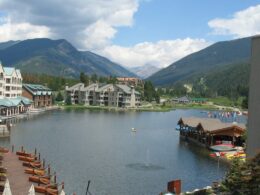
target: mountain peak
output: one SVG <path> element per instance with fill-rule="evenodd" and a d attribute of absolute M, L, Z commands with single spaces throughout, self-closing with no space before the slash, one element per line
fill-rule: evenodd
<path fill-rule="evenodd" d="M 171 85 L 179 81 L 185 80 L 193 75 L 210 71 L 210 70 L 231 64 L 239 64 L 244 63 L 249 61 L 251 53 L 251 37 L 242 38 L 230 41 L 224 41 L 218 42 L 210 46 L 199 51 L 189 55 L 185 57 L 165 68 L 156 73 L 147 79 L 150 80 L 156 85 Z"/>
<path fill-rule="evenodd" d="M 0 43 L 0 59 L 5 66 L 12 66 L 19 67 L 22 71 L 26 72 L 37 73 L 43 73 L 58 76 L 60 75 L 70 77 L 78 77 L 81 71 L 88 75 L 95 74 L 105 76 L 136 76 L 121 66 L 103 57 L 93 53 L 87 52 L 78 51 L 71 43 L 64 39 L 54 40 L 46 38 L 38 38 L 36 39 L 30 39 L 18 42 L 14 44 Z"/>

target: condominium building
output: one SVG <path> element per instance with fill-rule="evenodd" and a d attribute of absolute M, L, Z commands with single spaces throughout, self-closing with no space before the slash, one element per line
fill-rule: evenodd
<path fill-rule="evenodd" d="M 117 79 L 119 83 L 120 84 L 132 86 L 136 86 L 135 87 L 139 85 L 139 86 L 143 86 L 144 85 L 144 81 L 142 79 L 134 77 L 118 77 Z"/>
<path fill-rule="evenodd" d="M 92 84 L 88 86 L 84 86 L 84 84 L 83 83 L 79 83 L 75 85 L 70 87 L 66 87 L 66 92 L 67 96 L 70 96 L 72 104 L 79 104 L 99 106 L 122 107 L 135 107 L 140 106 L 140 93 L 136 91 L 135 91 L 134 87 L 130 87 L 126 85 L 116 84 Z"/>
<path fill-rule="evenodd" d="M 5 98 L 3 97 L 9 98 L 13 98 L 20 97 L 22 94 L 22 77 L 20 72 L 21 71 L 12 67 L 3 67 L 1 63 L 0 64 L 0 98 Z"/>
<path fill-rule="evenodd" d="M 28 98 L 22 97 L 22 76 L 20 70 L 16 69 L 12 67 L 3 67 L 0 61 L 0 113 L 1 117 L 11 117 L 15 115 L 27 112 L 30 108 L 32 103 Z"/>

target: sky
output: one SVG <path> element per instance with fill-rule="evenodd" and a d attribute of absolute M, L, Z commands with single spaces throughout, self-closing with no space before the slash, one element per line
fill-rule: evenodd
<path fill-rule="evenodd" d="M 133 67 L 149 65 L 156 66 L 160 68 L 165 67 L 189 54 L 200 50 L 216 42 L 235 39 L 260 34 L 260 0 L 158 0 L 46 0 L 42 1 L 38 0 L 0 0 L 0 42 L 12 40 L 21 40 L 37 38 L 66 39 L 74 45 L 77 49 L 91 51 L 106 57 L 115 62 L 127 67 Z"/>

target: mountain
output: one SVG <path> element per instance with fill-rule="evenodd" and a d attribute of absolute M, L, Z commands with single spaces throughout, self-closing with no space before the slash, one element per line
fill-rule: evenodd
<path fill-rule="evenodd" d="M 63 39 L 59 40 L 53 40 L 45 38 L 41 38 L 39 39 L 32 39 L 16 42 L 12 42 L 0 43 L 0 59 L 4 66 L 13 66 L 17 68 L 20 68 L 22 72 L 33 73 L 42 73 L 55 76 L 76 77 L 81 73 L 79 72 L 84 72 L 89 75 L 94 74 L 101 76 L 137 76 L 119 65 L 103 57 L 88 51 L 79 51 L 74 47 L 67 41 Z"/>
<path fill-rule="evenodd" d="M 248 38 L 236 39 L 237 40 L 218 42 L 204 49 L 189 55 L 185 57 L 147 78 L 147 80 L 151 80 L 155 85 L 160 86 L 167 86 L 175 84 L 177 82 L 187 80 L 196 75 L 203 73 L 208 73 L 213 70 L 233 64 L 243 64 L 248 63 L 250 58 L 251 52 L 251 39 L 249 36 Z"/>
<path fill-rule="evenodd" d="M 157 72 L 161 69 L 157 67 L 152 65 L 146 65 L 142 66 L 129 68 L 130 71 L 134 73 L 140 77 L 144 79 L 150 76 L 156 72 Z"/>
<path fill-rule="evenodd" d="M 248 95 L 249 83 L 250 64 L 246 63 L 242 63 L 240 64 L 231 64 L 220 67 L 214 69 L 209 72 L 196 75 L 192 76 L 187 80 L 183 81 L 179 81 L 180 83 L 175 84 L 175 86 L 180 84 L 183 86 L 184 84 L 192 86 L 192 90 L 193 94 L 200 96 L 210 97 L 221 96 L 225 96 L 230 98 L 235 99 L 242 96 L 244 97 Z"/>
<path fill-rule="evenodd" d="M 13 45 L 14 45 L 20 41 L 9 41 L 7 42 L 0 43 L 0 50 L 5 49 Z"/>

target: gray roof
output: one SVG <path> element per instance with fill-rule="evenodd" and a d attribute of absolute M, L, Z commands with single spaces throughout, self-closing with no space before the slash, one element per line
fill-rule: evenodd
<path fill-rule="evenodd" d="M 125 85 L 117 84 L 116 86 L 125 92 L 125 93 L 130 94 L 131 94 L 131 88 L 129 86 Z M 138 91 L 134 91 L 136 92 L 134 93 L 139 95 L 140 93 Z"/>
<path fill-rule="evenodd" d="M 84 84 L 82 83 L 78 83 L 66 89 L 68 91 L 78 90 L 84 87 Z"/>
<path fill-rule="evenodd" d="M 100 87 L 97 91 L 97 92 L 101 92 L 108 89 L 109 88 L 114 88 L 114 85 L 112 84 L 105 84 L 107 85 L 100 86 Z"/>
<path fill-rule="evenodd" d="M 82 91 L 83 91 L 95 90 L 93 89 L 98 90 L 99 87 L 98 84 L 94 83 L 92 84 L 90 84 L 90 85 L 83 88 Z"/>
<path fill-rule="evenodd" d="M 113 91 L 115 88 L 116 87 L 123 91 L 123 92 L 127 94 L 131 94 L 131 88 L 129 86 L 120 84 L 115 84 L 117 85 L 111 84 L 100 84 L 94 83 L 88 86 L 84 87 L 84 85 L 83 83 L 79 83 L 77 84 L 72 86 L 66 89 L 67 91 L 71 91 L 78 90 L 83 91 L 94 90 L 94 88 L 96 92 L 100 92 L 108 90 L 109 88 Z M 135 94 L 139 95 L 141 94 L 137 91 L 135 91 Z"/>
<path fill-rule="evenodd" d="M 174 101 L 185 102 L 189 102 L 190 100 L 191 99 L 186 96 L 184 96 L 182 97 L 173 99 Z"/>

